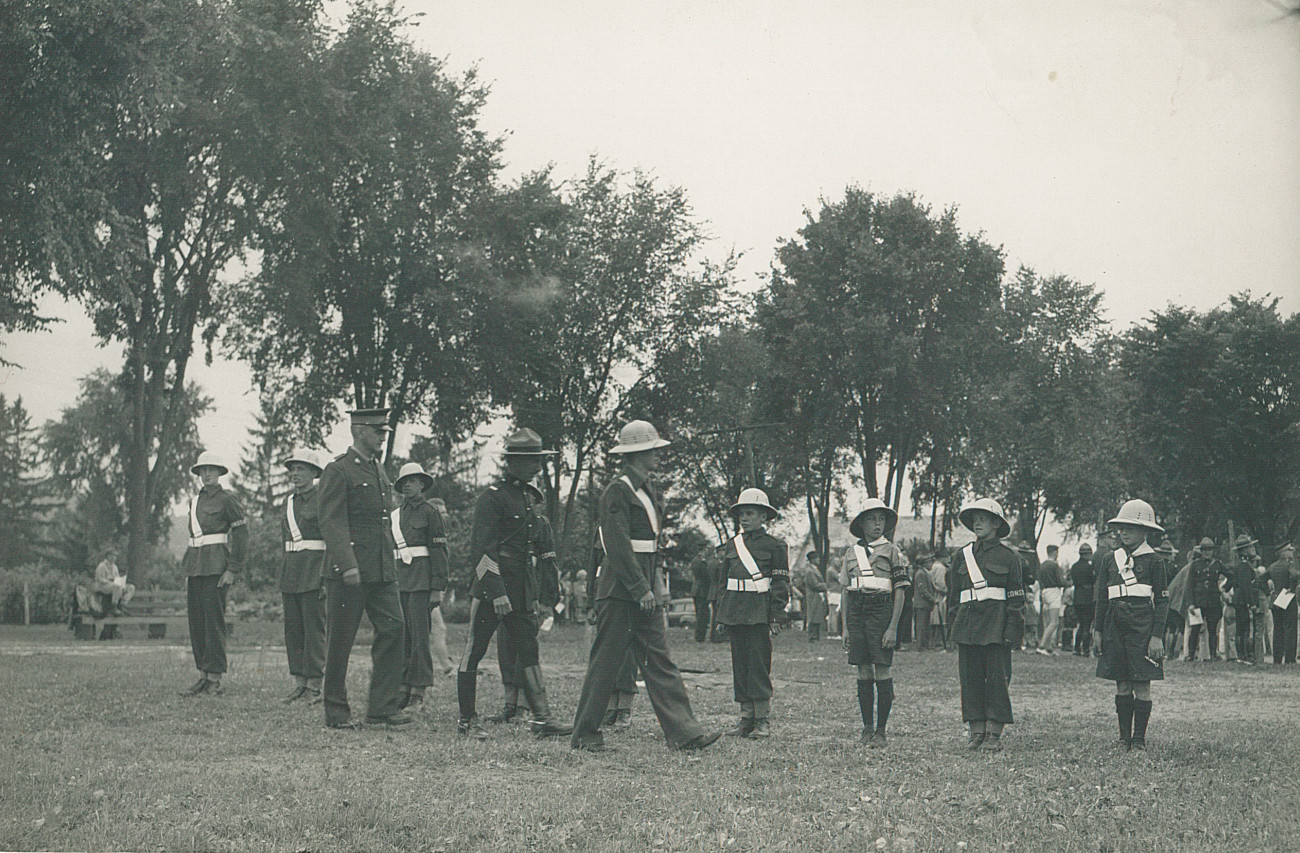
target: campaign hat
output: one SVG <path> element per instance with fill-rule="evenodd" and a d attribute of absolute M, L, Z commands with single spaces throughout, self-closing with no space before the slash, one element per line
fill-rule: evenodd
<path fill-rule="evenodd" d="M 886 531 L 895 527 L 898 519 L 898 513 L 878 498 L 868 498 L 861 509 L 855 516 L 849 526 L 850 534 L 860 539 L 863 538 L 863 531 L 866 517 L 868 513 L 878 510 L 883 510 L 890 516 L 886 524 Z"/>
<path fill-rule="evenodd" d="M 961 509 L 958 517 L 961 524 L 969 530 L 973 530 L 971 519 L 971 514 L 977 510 L 985 511 L 995 516 L 1000 521 L 999 530 L 997 534 L 998 538 L 1008 537 L 1012 528 L 999 502 L 991 498 L 981 498 L 968 504 Z"/>
<path fill-rule="evenodd" d="M 1233 546 L 1233 550 L 1239 550 L 1243 548 L 1257 544 L 1258 540 L 1254 539 L 1250 535 L 1243 532 L 1237 536 Z"/>
<path fill-rule="evenodd" d="M 535 431 L 526 427 L 518 430 L 506 436 L 504 455 L 509 456 L 544 456 L 555 455 L 558 451 L 546 450 L 541 436 Z"/>

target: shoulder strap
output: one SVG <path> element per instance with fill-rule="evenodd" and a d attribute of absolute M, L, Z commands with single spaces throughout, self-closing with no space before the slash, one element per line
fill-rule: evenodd
<path fill-rule="evenodd" d="M 1118 548 L 1113 553 L 1114 558 L 1117 570 L 1123 583 L 1127 585 L 1137 583 L 1137 579 L 1132 569 L 1132 562 L 1126 551 L 1122 548 Z"/>
<path fill-rule="evenodd" d="M 303 539 L 301 531 L 296 519 L 293 505 L 294 501 L 294 494 L 291 492 L 286 501 L 286 520 L 290 533 L 292 541 L 297 542 Z"/>
<path fill-rule="evenodd" d="M 396 546 L 400 550 L 406 549 L 407 545 L 401 532 L 400 520 L 401 506 L 391 512 L 390 516 L 392 532 Z"/>
<path fill-rule="evenodd" d="M 855 543 L 854 548 L 854 553 L 860 573 L 866 575 L 873 575 L 874 571 L 870 562 L 871 554 L 869 548 Z"/>
<path fill-rule="evenodd" d="M 199 523 L 197 513 L 197 506 L 199 498 L 198 493 L 192 497 L 190 504 L 190 515 L 191 537 L 198 537 L 203 535 L 203 531 Z"/>
<path fill-rule="evenodd" d="M 976 561 L 974 554 L 974 543 L 970 543 L 962 549 L 962 552 L 968 574 L 972 582 L 973 588 L 978 589 L 986 587 L 987 583 Z"/>
<path fill-rule="evenodd" d="M 743 538 L 743 534 L 737 534 L 732 540 L 740 560 L 753 579 L 758 580 L 764 577 L 759 569 L 755 560 L 745 544 Z"/>
<path fill-rule="evenodd" d="M 624 482 L 643 506 L 648 516 L 652 529 L 657 537 L 660 530 L 660 524 L 656 509 L 652 499 L 644 490 L 635 487 L 627 475 L 622 475 L 619 479 Z"/>

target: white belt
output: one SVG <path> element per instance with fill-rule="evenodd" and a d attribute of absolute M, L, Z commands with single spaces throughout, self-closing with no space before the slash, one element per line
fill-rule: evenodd
<path fill-rule="evenodd" d="M 966 603 L 978 600 L 1006 600 L 1006 589 L 999 587 L 984 587 L 977 589 L 969 589 L 961 591 L 960 600 L 962 603 Z"/>
<path fill-rule="evenodd" d="M 406 558 L 429 557 L 429 550 L 427 546 L 409 546 L 404 549 L 398 549 L 394 550 L 394 558 L 405 562 L 409 562 Z"/>
<path fill-rule="evenodd" d="M 727 589 L 731 591 L 750 592 L 765 593 L 770 591 L 770 578 L 763 578 L 756 580 L 745 578 L 727 578 Z"/>
<path fill-rule="evenodd" d="M 632 551 L 636 553 L 656 553 L 657 549 L 657 540 L 629 539 Z"/>
<path fill-rule="evenodd" d="M 188 541 L 189 547 L 199 548 L 209 545 L 228 544 L 228 533 L 215 533 L 198 536 L 191 536 Z"/>
<path fill-rule="evenodd" d="M 849 588 L 857 590 L 871 590 L 889 592 L 893 590 L 892 579 L 888 578 L 873 576 L 855 576 L 850 583 Z"/>
<path fill-rule="evenodd" d="M 1147 584 L 1121 584 L 1108 586 L 1108 598 L 1112 599 L 1124 597 L 1140 597 L 1153 598 L 1153 591 L 1151 586 Z"/>
<path fill-rule="evenodd" d="M 296 541 L 286 541 L 283 549 L 287 552 L 316 551 L 323 551 L 327 548 L 324 540 L 301 539 Z"/>

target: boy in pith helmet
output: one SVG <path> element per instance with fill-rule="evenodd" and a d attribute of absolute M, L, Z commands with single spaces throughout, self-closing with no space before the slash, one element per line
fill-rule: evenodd
<path fill-rule="evenodd" d="M 772 638 L 781 631 L 790 592 L 787 544 L 768 533 L 764 526 L 779 515 L 761 489 L 744 489 L 729 511 L 741 530 L 720 549 L 719 556 L 723 564 L 718 589 L 718 622 L 727 626 L 732 656 L 734 697 L 741 707 L 740 720 L 734 734 L 741 737 L 761 739 L 770 736 L 769 719 L 772 684 L 771 680 Z"/>
<path fill-rule="evenodd" d="M 1163 680 L 1164 632 L 1168 602 L 1166 587 L 1168 568 L 1165 559 L 1147 543 L 1150 536 L 1163 534 L 1164 529 L 1156 523 L 1153 508 L 1145 501 L 1136 499 L 1126 502 L 1108 524 L 1118 533 L 1120 546 L 1106 555 L 1098 566 L 1095 590 L 1096 621 L 1093 640 L 1100 653 L 1096 669 L 1097 677 L 1116 682 L 1115 704 L 1121 743 L 1124 749 L 1144 750 L 1147 727 L 1152 711 L 1151 680 Z"/>
<path fill-rule="evenodd" d="M 426 493 L 435 481 L 417 462 L 408 462 L 400 470 L 394 487 L 402 497 L 402 504 L 390 513 L 390 525 L 396 547 L 394 556 L 404 620 L 403 675 L 403 695 L 398 707 L 418 710 L 423 707 L 425 690 L 433 683 L 434 666 L 430 642 L 432 625 L 432 604 L 439 600 L 447 584 L 448 555 L 446 534 L 442 524 L 442 515 L 426 500 Z"/>

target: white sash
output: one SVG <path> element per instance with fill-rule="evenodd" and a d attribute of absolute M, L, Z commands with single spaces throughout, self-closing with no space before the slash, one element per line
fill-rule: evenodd
<path fill-rule="evenodd" d="M 1139 584 L 1132 568 L 1132 560 L 1123 548 L 1118 548 L 1113 553 L 1114 558 L 1121 583 L 1117 585 L 1109 585 L 1107 591 L 1107 597 L 1111 599 L 1125 597 L 1153 597 L 1153 588 L 1148 584 Z"/>
<path fill-rule="evenodd" d="M 653 554 L 657 552 L 657 539 L 660 528 L 659 519 L 653 501 L 645 491 L 635 487 L 628 476 L 624 475 L 618 478 L 627 485 L 644 508 L 656 539 L 629 539 L 631 550 L 635 553 Z M 598 537 L 603 551 L 608 555 L 608 549 L 604 541 L 603 529 L 598 527 Z M 600 575 L 601 565 L 597 565 L 597 577 Z"/>
<path fill-rule="evenodd" d="M 963 603 L 974 601 L 995 600 L 1006 600 L 1006 589 L 999 587 L 989 587 L 974 557 L 974 542 L 961 549 L 969 577 L 972 583 L 972 589 L 962 591 L 960 598 Z"/>
<path fill-rule="evenodd" d="M 728 590 L 737 591 L 764 593 L 770 591 L 770 579 L 763 576 L 756 562 L 743 541 L 743 534 L 737 534 L 732 541 L 741 562 L 750 575 L 752 579 L 734 578 L 728 578 L 727 585 Z"/>
<path fill-rule="evenodd" d="M 406 564 L 411 564 L 416 556 L 428 556 L 428 547 L 409 547 L 406 542 L 401 532 L 400 523 L 401 508 L 399 507 L 390 514 L 392 534 L 396 545 L 394 556 Z M 417 551 L 424 551 L 418 554 Z"/>
<path fill-rule="evenodd" d="M 619 478 L 632 490 L 634 494 L 643 506 L 648 516 L 652 528 L 657 539 L 660 531 L 660 524 L 656 509 L 652 499 L 644 490 L 634 487 L 630 479 L 626 474 Z"/>
<path fill-rule="evenodd" d="M 198 520 L 197 507 L 199 496 L 195 495 L 192 499 L 190 505 L 190 520 L 191 534 L 188 541 L 189 547 L 200 548 L 209 545 L 228 544 L 228 533 L 222 533 L 204 534 Z"/>
<path fill-rule="evenodd" d="M 303 537 L 295 516 L 293 505 L 293 496 L 291 493 L 286 501 L 286 521 L 290 532 L 291 538 L 294 542 L 302 541 Z"/>
<path fill-rule="evenodd" d="M 310 540 L 304 539 L 297 521 L 293 506 L 294 495 L 290 494 L 286 501 L 286 522 L 290 532 L 291 540 L 284 543 L 284 550 L 290 553 L 306 551 L 325 551 L 325 544 L 324 540 Z"/>
<path fill-rule="evenodd" d="M 884 578 L 876 576 L 870 562 L 871 554 L 868 549 L 860 545 L 854 544 L 854 551 L 859 571 L 850 581 L 849 589 L 868 589 L 878 591 L 889 592 L 893 590 L 892 578 Z"/>

